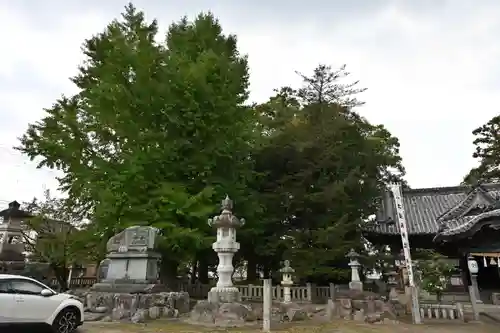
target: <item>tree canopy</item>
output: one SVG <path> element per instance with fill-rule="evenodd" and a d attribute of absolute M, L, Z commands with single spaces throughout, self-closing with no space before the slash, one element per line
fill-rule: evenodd
<path fill-rule="evenodd" d="M 158 26 L 156 21 L 147 22 L 143 14 L 130 3 L 120 18 L 111 22 L 104 31 L 84 41 L 83 50 L 86 60 L 72 80 L 79 92 L 72 96 L 63 96 L 47 109 L 44 119 L 32 124 L 20 139 L 19 151 L 40 162 L 39 167 L 59 168 L 66 175 L 60 179 L 61 190 L 68 195 L 67 205 L 80 217 L 91 221 L 87 232 L 105 239 L 129 225 L 151 225 L 161 229 L 162 276 L 173 280 L 184 266 L 190 267 L 192 277 L 207 280 L 209 269 L 215 262 L 210 246 L 215 234 L 206 224 L 208 216 L 218 213 L 217 203 L 227 194 L 236 202 L 235 213 L 249 221 L 237 237 L 242 244 L 238 260 L 246 260 L 249 280 L 255 279 L 258 271 L 268 274 L 276 270 L 282 259 L 291 259 L 301 279 L 315 280 L 340 279 L 345 276 L 346 261 L 345 254 L 350 247 L 361 248 L 360 226 L 375 212 L 377 198 L 385 182 L 403 179 L 404 171 L 399 154 L 399 142 L 381 125 L 374 125 L 357 113 L 356 108 L 364 103 L 357 98 L 365 89 L 358 87 L 358 81 L 345 82 L 349 77 L 345 65 L 336 70 L 326 65 L 319 65 L 310 76 L 299 73 L 303 80 L 302 87 L 282 87 L 264 104 L 249 103 L 249 71 L 247 57 L 238 52 L 236 36 L 224 34 L 218 20 L 210 13 L 201 13 L 191 21 L 186 17 L 170 25 L 165 39 L 157 43 Z"/>
<path fill-rule="evenodd" d="M 473 142 L 475 149 L 473 156 L 479 163 L 479 165 L 471 170 L 469 172 L 464 178 L 463 182 L 469 184 L 495 182 L 500 182 L 500 116 L 495 116 L 485 124 L 476 129 L 472 132 L 475 138 Z"/>

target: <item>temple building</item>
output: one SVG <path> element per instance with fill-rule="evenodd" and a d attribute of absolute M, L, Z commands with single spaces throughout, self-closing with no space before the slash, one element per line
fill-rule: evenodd
<path fill-rule="evenodd" d="M 470 282 L 470 277 L 467 265 L 467 259 L 471 254 L 479 264 L 479 271 L 477 277 L 481 298 L 489 298 L 490 293 L 500 291 L 500 184 L 483 184 L 474 186 L 460 186 L 436 188 L 403 189 L 403 202 L 407 224 L 408 235 L 411 249 L 422 248 L 436 250 L 451 259 L 455 259 L 456 265 L 460 273 L 451 283 L 465 291 Z M 400 253 L 401 247 L 401 240 L 400 229 L 397 223 L 396 209 L 392 195 L 390 191 L 384 193 L 380 211 L 374 224 L 367 227 L 364 233 L 366 238 L 372 243 L 389 245 L 392 251 Z"/>

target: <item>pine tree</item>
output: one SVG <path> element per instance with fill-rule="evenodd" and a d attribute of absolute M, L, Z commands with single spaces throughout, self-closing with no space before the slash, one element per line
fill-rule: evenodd
<path fill-rule="evenodd" d="M 475 151 L 473 154 L 473 158 L 477 159 L 479 163 L 478 167 L 472 169 L 464 178 L 463 182 L 469 184 L 495 182 L 500 182 L 500 116 L 495 116 L 485 124 L 472 132 L 475 137 L 473 143 L 475 146 Z"/>

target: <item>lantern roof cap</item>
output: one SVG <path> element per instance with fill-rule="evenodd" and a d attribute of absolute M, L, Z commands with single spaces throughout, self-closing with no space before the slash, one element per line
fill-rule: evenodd
<path fill-rule="evenodd" d="M 296 271 L 290 266 L 290 262 L 289 260 L 285 260 L 284 263 L 284 267 L 280 269 L 280 272 L 283 273 L 293 273 Z"/>

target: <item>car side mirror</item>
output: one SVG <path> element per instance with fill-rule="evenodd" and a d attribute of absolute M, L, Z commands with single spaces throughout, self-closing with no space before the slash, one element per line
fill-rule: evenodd
<path fill-rule="evenodd" d="M 47 297 L 54 295 L 54 294 L 51 290 L 47 289 L 43 289 L 40 294 L 42 295 L 40 296 Z"/>

